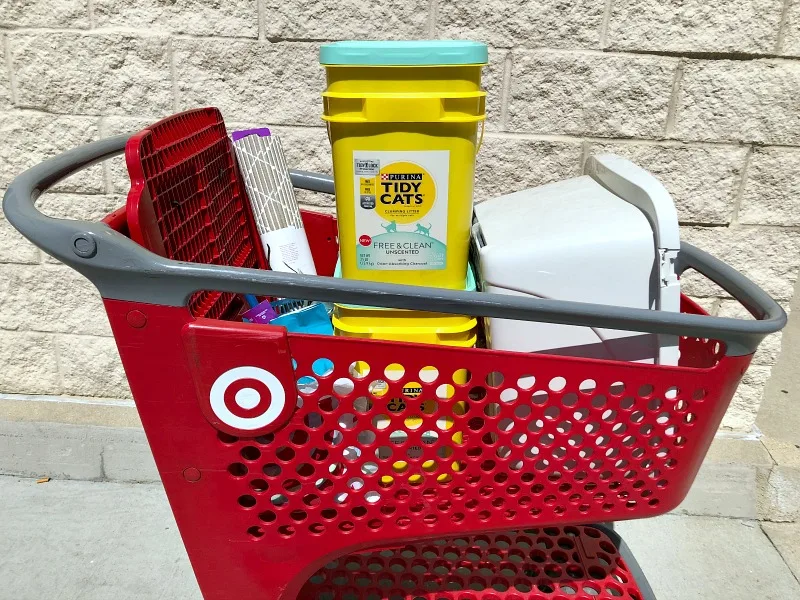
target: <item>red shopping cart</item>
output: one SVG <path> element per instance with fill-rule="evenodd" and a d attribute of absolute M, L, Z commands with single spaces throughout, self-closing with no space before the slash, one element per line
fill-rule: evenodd
<path fill-rule="evenodd" d="M 767 294 L 729 266 L 688 244 L 682 244 L 678 271 L 694 268 L 724 288 L 757 319 L 749 321 L 710 317 L 686 297 L 680 314 L 577 303 L 332 279 L 337 250 L 335 219 L 307 211 L 303 217 L 320 277 L 246 268 L 263 264 L 222 122 L 216 111 L 200 110 L 167 119 L 137 135 L 112 138 L 66 152 L 19 175 L 10 186 L 3 204 L 8 220 L 40 248 L 89 277 L 101 293 L 144 428 L 203 595 L 208 599 L 272 598 L 478 600 L 653 599 L 653 595 L 626 546 L 610 528 L 592 523 L 656 516 L 676 507 L 687 493 L 732 396 L 761 339 L 785 325 L 785 313 Z M 244 293 L 679 335 L 681 359 L 676 367 L 566 357 L 293 334 L 280 327 L 236 322 Z M 38 212 L 33 202 L 58 179 L 121 152 L 126 146 L 136 202 L 99 223 L 53 219 Z M 326 176 L 293 171 L 294 186 L 331 195 L 334 182 Z"/>

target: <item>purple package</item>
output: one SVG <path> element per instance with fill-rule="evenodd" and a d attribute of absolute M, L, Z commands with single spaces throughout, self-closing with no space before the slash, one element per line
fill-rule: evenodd
<path fill-rule="evenodd" d="M 243 138 L 247 137 L 251 135 L 257 135 L 260 137 L 266 137 L 271 136 L 271 131 L 267 128 L 254 128 L 256 129 L 251 129 L 235 131 L 232 134 L 232 141 L 235 142 Z"/>
<path fill-rule="evenodd" d="M 249 310 L 242 315 L 243 319 L 256 323 L 263 324 L 269 324 L 274 319 L 278 317 L 278 315 L 268 300 L 265 300 Z"/>

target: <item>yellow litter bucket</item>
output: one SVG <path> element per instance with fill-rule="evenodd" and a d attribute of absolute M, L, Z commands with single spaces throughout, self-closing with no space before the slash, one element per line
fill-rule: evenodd
<path fill-rule="evenodd" d="M 482 67 L 487 63 L 487 45 L 464 41 L 419 41 L 411 42 L 338 42 L 321 46 L 320 61 L 327 70 L 327 89 L 324 93 L 324 112 L 332 147 L 342 272 L 345 278 L 459 289 L 466 277 L 472 208 L 475 155 L 479 147 L 478 128 L 485 120 L 485 94 L 480 85 Z"/>
<path fill-rule="evenodd" d="M 332 318 L 335 334 L 339 336 L 411 342 L 464 347 L 474 347 L 477 340 L 477 320 L 473 317 L 416 311 L 391 311 L 378 308 L 356 307 L 336 304 Z"/>
<path fill-rule="evenodd" d="M 335 303 L 333 308 L 332 321 L 335 335 L 339 336 L 411 342 L 462 347 L 475 347 L 477 340 L 478 320 L 471 316 L 396 309 L 392 309 Z M 462 281 L 460 288 L 466 291 L 476 291 L 476 283 L 473 269 L 468 265 L 466 280 Z M 341 261 L 336 266 L 334 277 L 341 277 Z"/>

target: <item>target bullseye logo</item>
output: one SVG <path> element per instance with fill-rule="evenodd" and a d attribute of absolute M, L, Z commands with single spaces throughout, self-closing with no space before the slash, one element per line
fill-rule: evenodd
<path fill-rule="evenodd" d="M 216 379 L 210 390 L 210 405 L 215 416 L 228 426 L 247 431 L 259 429 L 269 425 L 277 419 L 285 407 L 286 397 L 284 387 L 274 374 L 264 369 L 251 366 L 243 366 L 228 370 Z"/>

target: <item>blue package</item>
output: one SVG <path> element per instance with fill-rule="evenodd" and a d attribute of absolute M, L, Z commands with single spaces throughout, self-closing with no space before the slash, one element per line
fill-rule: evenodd
<path fill-rule="evenodd" d="M 316 302 L 302 308 L 297 308 L 281 314 L 289 304 L 298 302 L 291 300 L 283 300 L 272 303 L 279 315 L 271 321 L 271 325 L 278 325 L 286 327 L 289 332 L 324 335 L 333 335 L 333 327 L 325 306 L 321 303 Z"/>

